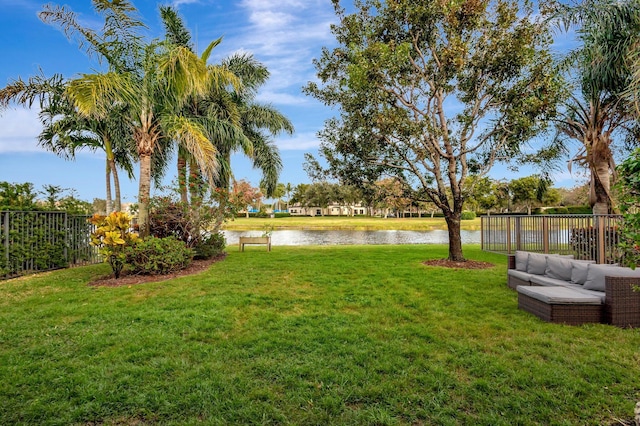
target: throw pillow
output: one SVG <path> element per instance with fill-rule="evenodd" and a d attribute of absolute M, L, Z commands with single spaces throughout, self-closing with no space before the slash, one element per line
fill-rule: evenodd
<path fill-rule="evenodd" d="M 535 253 L 529 253 L 527 265 L 527 273 L 539 275 L 544 275 L 545 269 L 546 269 L 547 255 Z"/>
<path fill-rule="evenodd" d="M 588 264 L 587 280 L 585 281 L 584 288 L 591 290 L 605 291 L 605 276 L 626 277 L 636 277 L 640 278 L 640 269 L 633 270 L 630 268 L 610 265 L 598 264 Z"/>
<path fill-rule="evenodd" d="M 570 281 L 572 272 L 572 266 L 571 262 L 574 260 L 563 257 L 557 256 L 549 256 L 546 260 L 546 268 L 544 274 L 549 277 L 565 281 Z"/>
<path fill-rule="evenodd" d="M 525 251 L 516 251 L 515 254 L 515 269 L 519 271 L 527 271 L 527 269 L 528 257 L 529 253 Z"/>

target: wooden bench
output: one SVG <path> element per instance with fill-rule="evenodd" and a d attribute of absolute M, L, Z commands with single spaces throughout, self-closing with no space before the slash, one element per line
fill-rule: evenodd
<path fill-rule="evenodd" d="M 268 250 L 270 253 L 271 249 L 271 237 L 240 237 L 239 240 L 239 249 L 240 251 L 244 251 L 244 245 L 247 244 L 260 244 L 267 245 Z"/>

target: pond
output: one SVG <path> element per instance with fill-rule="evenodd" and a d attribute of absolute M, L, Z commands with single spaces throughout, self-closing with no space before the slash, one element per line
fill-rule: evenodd
<path fill-rule="evenodd" d="M 299 245 L 363 245 L 386 244 L 448 244 L 448 234 L 446 230 L 416 231 L 385 230 L 379 231 L 332 230 L 277 230 L 272 232 L 272 245 L 280 246 Z M 229 245 L 237 244 L 240 236 L 260 236 L 262 231 L 230 231 L 223 231 Z M 461 234 L 462 244 L 480 244 L 481 231 L 466 231 L 462 230 Z"/>

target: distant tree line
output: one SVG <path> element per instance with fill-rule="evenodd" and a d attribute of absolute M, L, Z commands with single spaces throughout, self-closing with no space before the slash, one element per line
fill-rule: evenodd
<path fill-rule="evenodd" d="M 465 196 L 464 210 L 481 214 L 504 213 L 512 212 L 532 214 L 536 208 L 547 207 L 555 208 L 552 212 L 571 212 L 558 207 L 581 207 L 573 210 L 583 212 L 591 212 L 588 203 L 588 184 L 580 185 L 570 189 L 552 187 L 549 181 L 537 174 L 512 180 L 498 180 L 487 177 L 470 176 L 464 181 L 463 189 Z M 400 215 L 411 212 L 434 215 L 440 209 L 433 203 L 423 201 L 419 194 L 406 191 L 404 186 L 394 178 L 386 178 L 375 182 L 371 187 L 356 186 L 322 181 L 294 186 L 285 200 L 287 206 L 318 207 L 325 209 L 332 205 L 362 205 L 370 215 L 375 211 L 382 211 L 386 214 Z M 254 199 L 252 206 L 257 208 L 263 204 L 262 200 Z M 282 204 L 284 200 L 278 200 L 274 205 Z M 255 194 L 258 188 L 249 192 Z"/>
<path fill-rule="evenodd" d="M 41 191 L 36 191 L 32 183 L 11 183 L 3 181 L 0 184 L 0 210 L 27 211 L 65 211 L 71 214 L 88 215 L 94 213 L 94 204 L 78 199 L 74 189 L 69 189 L 54 185 L 47 184 L 43 186 Z"/>

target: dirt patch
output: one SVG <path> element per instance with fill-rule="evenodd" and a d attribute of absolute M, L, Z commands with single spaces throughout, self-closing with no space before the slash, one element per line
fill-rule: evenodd
<path fill-rule="evenodd" d="M 487 262 L 477 261 L 473 260 L 459 261 L 451 261 L 447 259 L 436 259 L 432 260 L 426 261 L 422 264 L 429 266 L 436 266 L 449 268 L 466 269 L 486 269 L 495 266 L 494 264 Z"/>
<path fill-rule="evenodd" d="M 179 277 L 196 274 L 204 271 L 209 268 L 212 264 L 222 260 L 226 257 L 226 253 L 216 257 L 204 260 L 193 260 L 191 264 L 185 269 L 172 273 L 164 275 L 134 275 L 123 272 L 119 279 L 115 279 L 112 274 L 101 277 L 89 283 L 88 286 L 105 287 L 115 287 L 128 286 L 168 280 Z"/>

